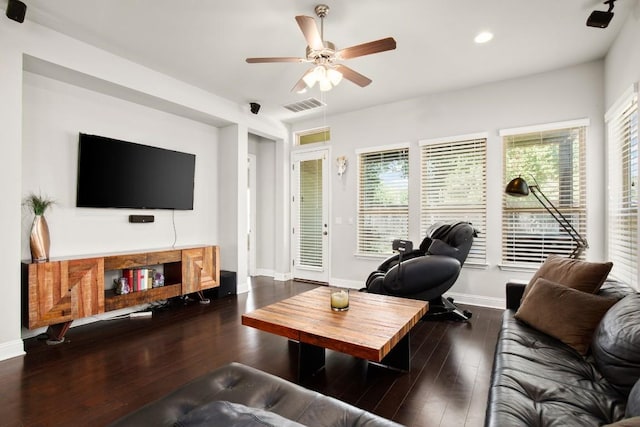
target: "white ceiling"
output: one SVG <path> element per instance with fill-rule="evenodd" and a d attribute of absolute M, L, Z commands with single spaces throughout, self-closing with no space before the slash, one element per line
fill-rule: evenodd
<path fill-rule="evenodd" d="M 361 88 L 346 80 L 333 90 L 323 94 L 329 115 L 436 92 L 441 92 L 555 69 L 604 57 L 628 15 L 640 13 L 640 0 L 617 0 L 613 20 L 608 29 L 589 28 L 584 24 L 592 10 L 607 10 L 601 1 L 589 0 L 359 0 L 339 1 L 326 0 L 331 9 L 325 21 L 325 39 L 334 42 L 338 49 L 390 36 L 397 40 L 396 50 L 344 61 L 347 65 L 372 79 L 372 85 Z M 246 64 L 245 57 L 276 56 L 303 56 L 306 44 L 294 17 L 298 15 L 315 16 L 314 9 L 319 0 L 180 0 L 23 0 L 28 6 L 26 18 L 241 104 L 256 101 L 262 105 L 261 113 L 291 122 L 323 113 L 292 113 L 281 106 L 311 97 L 322 98 L 317 87 L 303 95 L 290 90 L 310 65 L 294 63 Z M 486 45 L 474 44 L 473 37 L 482 30 L 492 30 L 495 39 Z"/>

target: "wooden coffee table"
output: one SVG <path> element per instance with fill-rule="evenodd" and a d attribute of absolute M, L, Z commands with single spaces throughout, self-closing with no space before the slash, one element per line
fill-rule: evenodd
<path fill-rule="evenodd" d="M 335 312 L 330 309 L 330 289 L 326 287 L 319 287 L 242 315 L 242 324 L 291 339 L 299 343 L 298 362 L 298 374 L 300 378 L 314 373 L 325 366 L 325 349 L 334 350 L 407 372 L 410 368 L 409 333 L 412 328 L 428 310 L 428 303 L 424 301 L 358 292 L 352 289 L 350 293 L 350 310 L 343 312 Z"/>

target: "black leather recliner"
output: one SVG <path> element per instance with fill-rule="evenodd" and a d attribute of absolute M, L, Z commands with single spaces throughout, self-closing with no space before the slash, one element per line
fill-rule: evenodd
<path fill-rule="evenodd" d="M 395 241 L 394 246 L 400 253 L 385 260 L 376 271 L 372 272 L 366 282 L 366 292 L 396 296 L 429 301 L 429 311 L 424 318 L 448 317 L 460 320 L 468 320 L 472 314 L 465 310 L 461 310 L 453 303 L 453 299 L 441 297 L 456 281 L 471 248 L 474 239 L 477 235 L 477 231 L 469 222 L 439 223 L 431 226 L 419 249 L 412 251 L 411 242 Z"/>

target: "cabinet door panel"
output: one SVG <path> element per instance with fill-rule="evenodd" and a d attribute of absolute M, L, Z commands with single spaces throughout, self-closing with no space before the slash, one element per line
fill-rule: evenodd
<path fill-rule="evenodd" d="M 29 309 L 28 320 L 29 328 L 33 328 L 68 322 L 78 318 L 84 317 L 104 312 L 104 294 L 103 290 L 104 272 L 104 265 L 102 257 L 95 259 L 89 259 L 49 262 L 29 265 Z"/>
<path fill-rule="evenodd" d="M 218 247 L 209 246 L 201 248 L 182 250 L 182 290 L 183 294 L 191 293 L 217 286 L 219 285 L 219 269 L 217 265 L 218 253 Z"/>
<path fill-rule="evenodd" d="M 65 280 L 62 280 L 63 275 L 66 275 L 66 263 L 62 262 L 45 262 L 47 263 L 29 264 L 29 299 L 28 303 L 29 311 L 28 318 L 29 328 L 34 328 L 56 323 L 61 323 L 73 320 L 71 306 L 71 296 Z"/>
<path fill-rule="evenodd" d="M 104 293 L 103 289 L 104 273 L 104 260 L 100 258 L 87 259 L 68 261 L 68 284 L 71 295 L 73 318 L 79 318 L 86 317 L 104 312 Z"/>

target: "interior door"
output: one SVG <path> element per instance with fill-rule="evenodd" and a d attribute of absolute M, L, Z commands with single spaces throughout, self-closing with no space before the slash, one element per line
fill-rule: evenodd
<path fill-rule="evenodd" d="M 292 157 L 292 181 L 293 185 L 292 204 L 292 219 L 293 277 L 297 279 L 328 283 L 329 279 L 329 247 L 328 243 L 329 235 L 329 211 L 328 200 L 329 176 L 328 165 L 329 149 L 322 149 L 310 151 L 294 153 Z"/>

